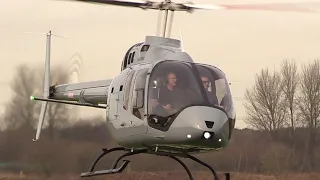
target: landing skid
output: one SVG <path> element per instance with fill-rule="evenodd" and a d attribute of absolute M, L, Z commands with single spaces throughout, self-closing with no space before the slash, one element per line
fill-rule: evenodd
<path fill-rule="evenodd" d="M 189 169 L 177 156 L 170 153 L 152 152 L 148 152 L 148 149 L 137 150 L 133 150 L 122 147 L 115 147 L 117 148 L 107 149 L 102 149 L 103 151 L 95 160 L 90 167 L 88 172 L 83 173 L 82 172 L 81 177 L 88 177 L 100 175 L 112 174 L 117 173 L 121 173 L 127 166 L 130 162 L 129 160 L 123 160 L 123 163 L 121 164 L 119 168 L 117 168 L 117 166 L 120 160 L 125 157 L 132 156 L 138 154 L 152 154 L 162 156 L 166 156 L 171 158 L 177 161 L 177 162 L 183 166 L 183 167 L 187 172 L 190 179 L 190 180 L 194 180 L 194 179 Z M 117 159 L 113 164 L 111 169 L 106 170 L 94 171 L 95 166 L 100 159 L 104 156 L 109 153 L 113 152 L 116 151 L 129 151 L 117 158 Z M 208 168 L 213 174 L 215 180 L 219 180 L 218 176 L 216 172 L 211 166 L 204 162 L 193 156 L 192 155 L 186 154 L 184 157 L 192 160 Z M 226 180 L 230 180 L 230 173 L 225 173 Z"/>

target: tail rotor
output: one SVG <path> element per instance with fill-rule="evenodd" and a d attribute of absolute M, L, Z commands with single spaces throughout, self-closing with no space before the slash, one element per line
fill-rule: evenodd
<path fill-rule="evenodd" d="M 54 36 L 65 39 L 67 39 L 67 38 L 57 35 L 52 34 L 51 30 L 47 33 L 46 34 L 46 46 L 45 65 L 44 79 L 43 88 L 43 97 L 41 98 L 37 98 L 33 96 L 30 97 L 31 100 L 44 99 L 49 99 L 50 97 L 50 86 L 51 82 L 50 77 L 50 67 L 51 47 L 51 37 Z M 34 142 L 38 140 L 40 136 L 41 132 L 41 131 L 45 117 L 45 115 L 47 108 L 48 105 L 48 101 L 42 101 L 40 114 L 38 124 L 36 135 L 35 139 L 33 139 Z M 43 33 L 36 33 L 30 32 L 26 32 L 24 33 L 33 34 L 45 34 Z"/>

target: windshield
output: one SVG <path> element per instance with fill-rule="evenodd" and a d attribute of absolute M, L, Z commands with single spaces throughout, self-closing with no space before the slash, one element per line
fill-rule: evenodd
<path fill-rule="evenodd" d="M 148 114 L 155 114 L 162 117 L 167 117 L 173 115 L 181 109 L 187 106 L 194 104 L 200 104 L 204 103 L 204 98 L 202 95 L 200 86 L 202 86 L 198 79 L 195 75 L 192 68 L 191 64 L 182 62 L 172 61 L 166 61 L 156 65 L 153 70 L 151 74 L 149 83 L 148 110 Z"/>
<path fill-rule="evenodd" d="M 217 106 L 225 110 L 226 111 L 229 118 L 233 119 L 235 118 L 235 114 L 231 93 L 229 86 L 229 84 L 225 76 L 222 72 L 222 71 L 215 67 L 207 65 L 195 64 L 199 73 L 204 88 L 206 92 L 206 96 L 209 101 L 210 105 Z"/>
<path fill-rule="evenodd" d="M 148 115 L 166 118 L 173 115 L 187 107 L 200 105 L 203 106 L 211 106 L 225 110 L 230 118 L 234 119 L 234 112 L 232 100 L 228 82 L 227 81 L 224 74 L 218 69 L 212 66 L 176 61 L 165 61 L 156 65 L 152 71 L 150 76 L 148 88 Z"/>

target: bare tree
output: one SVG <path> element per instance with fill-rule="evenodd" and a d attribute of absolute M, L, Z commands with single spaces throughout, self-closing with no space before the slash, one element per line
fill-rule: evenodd
<path fill-rule="evenodd" d="M 307 141 L 306 152 L 306 158 L 308 155 L 311 168 L 313 168 L 315 164 L 315 155 L 314 151 L 316 139 L 316 132 L 319 127 L 320 119 L 319 121 L 320 113 L 320 61 L 317 59 L 310 63 L 302 67 L 301 82 L 301 94 L 299 98 L 299 106 L 301 113 L 302 121 L 305 123 L 309 130 L 309 136 Z"/>
<path fill-rule="evenodd" d="M 40 110 L 40 103 L 30 101 L 30 96 L 36 94 L 41 95 L 43 92 L 43 71 L 36 68 L 31 68 L 24 64 L 18 67 L 16 74 L 13 79 L 11 88 L 12 88 L 13 95 L 10 102 L 9 102 L 5 111 L 5 116 L 4 116 L 6 128 L 12 129 L 17 128 L 23 126 L 27 127 L 34 128 L 38 119 Z M 53 129 L 56 123 L 66 122 L 67 118 L 67 113 L 64 105 L 60 104 L 53 104 L 49 103 L 47 110 L 47 122 L 51 136 L 52 138 Z M 52 70 L 52 82 L 59 81 L 59 83 L 66 83 L 68 80 L 68 74 L 61 68 L 57 67 Z"/>
<path fill-rule="evenodd" d="M 21 126 L 32 127 L 35 120 L 34 112 L 36 112 L 36 104 L 30 102 L 30 96 L 35 92 L 35 88 L 37 85 L 36 77 L 36 72 L 34 71 L 26 65 L 23 64 L 18 67 L 11 84 L 12 95 L 11 99 L 7 105 L 4 114 L 4 121 L 5 127 L 10 129 L 14 129 Z"/>
<path fill-rule="evenodd" d="M 299 74 L 297 70 L 297 66 L 295 61 L 293 61 L 285 60 L 282 65 L 281 67 L 282 83 L 282 90 L 285 96 L 286 105 L 288 109 L 290 114 L 291 138 L 294 143 L 294 133 L 296 117 L 297 107 L 296 98 L 299 82 Z"/>
<path fill-rule="evenodd" d="M 284 126 L 285 122 L 286 109 L 282 89 L 281 78 L 280 74 L 276 72 L 270 73 L 268 69 L 262 69 L 259 75 L 256 75 L 255 86 L 250 90 L 246 88 L 245 95 L 245 101 L 244 105 L 246 109 L 247 113 L 247 117 L 245 121 L 248 125 L 259 130 L 266 131 L 270 132 L 274 139 L 277 139 L 278 135 L 278 130 Z"/>

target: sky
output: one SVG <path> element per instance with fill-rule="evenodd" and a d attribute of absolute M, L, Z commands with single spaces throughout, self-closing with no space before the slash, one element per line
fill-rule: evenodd
<path fill-rule="evenodd" d="M 119 73 L 121 63 L 125 53 L 130 46 L 138 42 L 143 42 L 146 35 L 156 35 L 157 12 L 130 8 L 72 2 L 59 0 L 13 0 L 7 1 L 1 0 L 0 5 L 0 58 L 1 62 L 0 71 L 0 114 L 3 110 L 4 103 L 10 100 L 10 90 L 9 83 L 14 74 L 16 66 L 22 63 L 26 63 L 44 67 L 45 53 L 45 35 L 29 34 L 23 32 L 45 33 L 51 30 L 55 34 L 68 38 L 66 39 L 53 37 L 52 43 L 51 66 L 61 64 L 67 66 L 75 53 L 81 54 L 84 78 L 78 81 L 86 81 L 110 79 Z M 236 127 L 241 128 L 247 127 L 244 122 L 245 110 L 243 106 L 243 98 L 245 89 L 253 85 L 255 75 L 263 68 L 271 68 L 277 70 L 284 58 L 294 59 L 301 64 L 320 57 L 320 13 L 274 12 L 241 10 L 243 11 L 198 11 L 191 14 L 183 12 L 176 12 L 172 31 L 172 38 L 180 38 L 180 29 L 183 36 L 184 48 L 196 62 L 205 63 L 217 66 L 226 73 L 228 80 L 232 82 L 231 89 L 236 100 L 235 105 L 237 112 L 237 118 Z M 202 0 L 193 2 L 201 4 L 233 4 L 283 2 L 308 2 L 304 0 L 272 0 Z M 80 108 L 82 115 L 105 114 L 103 110 Z"/>

